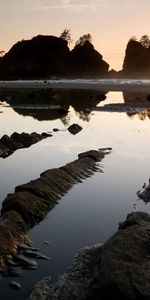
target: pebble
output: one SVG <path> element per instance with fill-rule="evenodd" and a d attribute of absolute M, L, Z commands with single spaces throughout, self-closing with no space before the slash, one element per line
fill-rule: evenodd
<path fill-rule="evenodd" d="M 54 133 L 55 132 L 58 132 L 60 130 L 57 128 L 53 128 Z"/>

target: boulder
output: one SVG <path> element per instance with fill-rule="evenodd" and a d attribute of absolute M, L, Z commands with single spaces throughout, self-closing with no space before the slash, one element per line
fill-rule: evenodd
<path fill-rule="evenodd" d="M 72 123 L 72 125 L 68 127 L 68 131 L 72 134 L 74 135 L 78 133 L 82 130 L 82 127 L 79 125 L 74 123 L 73 125 Z"/>
<path fill-rule="evenodd" d="M 68 300 L 72 299 L 77 300 L 95 300 L 99 299 L 103 300 L 112 298 L 118 300 L 142 300 L 150 299 L 150 262 L 149 258 L 150 232 L 150 215 L 143 212 L 134 212 L 129 214 L 124 222 L 119 224 L 119 230 L 103 245 L 99 244 L 80 250 L 72 266 L 69 270 L 68 273 L 61 276 L 56 284 L 52 285 L 50 280 L 42 281 L 43 285 L 41 287 L 40 293 L 36 287 L 40 288 L 40 283 L 37 285 L 27 300 L 37 300 L 39 295 L 42 295 L 40 299 L 43 300 Z M 44 291 L 48 291 L 44 299 Z"/>

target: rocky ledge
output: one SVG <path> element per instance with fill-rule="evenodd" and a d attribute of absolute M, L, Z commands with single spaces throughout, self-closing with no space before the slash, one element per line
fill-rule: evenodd
<path fill-rule="evenodd" d="M 127 216 L 125 222 L 119 224 L 119 230 L 103 245 L 96 245 L 82 249 L 78 254 L 72 266 L 67 274 L 62 275 L 55 285 L 51 284 L 50 278 L 46 278 L 36 284 L 36 285 L 28 299 L 29 300 L 72 300 L 95 300 L 99 299 L 103 300 L 107 299 L 124 300 L 135 299 L 139 300 L 146 299 L 150 299 L 150 228 L 150 215 L 143 212 L 133 212 Z"/>
<path fill-rule="evenodd" d="M 101 171 L 100 166 L 96 163 L 102 160 L 107 153 L 110 153 L 111 148 L 104 148 L 97 151 L 93 150 L 79 154 L 78 159 L 59 168 L 48 170 L 42 173 L 38 179 L 30 181 L 30 182 L 16 187 L 14 193 L 8 195 L 2 203 L 2 206 L 0 220 L 0 270 L 5 273 L 10 266 L 14 264 L 13 257 L 20 244 L 25 243 L 28 241 L 27 231 L 36 224 L 43 220 L 46 215 L 58 202 L 63 195 L 76 183 L 91 176 L 96 171 Z"/>
<path fill-rule="evenodd" d="M 17 149 L 30 147 L 31 145 L 36 143 L 45 138 L 52 136 L 52 135 L 45 132 L 44 132 L 41 134 L 34 132 L 30 134 L 24 132 L 19 134 L 20 133 L 14 132 L 10 137 L 7 135 L 3 135 L 0 140 L 0 157 L 5 158 L 9 156 L 15 151 L 17 150 Z"/>

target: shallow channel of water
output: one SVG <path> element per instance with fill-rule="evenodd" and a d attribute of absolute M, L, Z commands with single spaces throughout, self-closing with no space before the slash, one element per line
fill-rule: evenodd
<path fill-rule="evenodd" d="M 19 150 L 6 159 L 0 159 L 0 201 L 2 202 L 7 194 L 14 191 L 15 186 L 39 177 L 40 173 L 45 170 L 55 167 L 59 167 L 77 158 L 78 153 L 92 149 L 97 149 L 103 147 L 112 147 L 112 153 L 106 156 L 101 163 L 104 173 L 97 173 L 82 183 L 76 185 L 62 198 L 60 202 L 47 216 L 41 223 L 33 228 L 30 232 L 30 236 L 36 247 L 39 247 L 41 252 L 50 257 L 49 261 L 38 260 L 38 269 L 33 271 L 25 270 L 23 277 L 15 280 L 21 283 L 22 287 L 19 291 L 12 290 L 9 286 L 10 278 L 3 279 L 0 283 L 0 298 L 14 300 L 21 299 L 25 299 L 31 288 L 36 281 L 45 276 L 51 276 L 53 281 L 69 267 L 74 256 L 79 248 L 99 242 L 103 243 L 117 230 L 119 222 L 125 218 L 127 214 L 134 210 L 134 204 L 137 198 L 136 192 L 150 176 L 149 166 L 150 154 L 150 146 L 149 139 L 150 127 L 149 110 L 138 113 L 140 114 L 111 112 L 90 111 L 93 105 L 98 107 L 110 103 L 136 102 L 147 101 L 146 97 L 143 93 L 133 94 L 127 94 L 123 96 L 122 92 L 111 92 L 107 93 L 107 99 L 102 102 L 96 101 L 96 105 L 90 93 L 84 95 L 82 104 L 82 93 L 72 93 L 62 97 L 64 106 L 65 98 L 70 99 L 69 113 L 65 118 L 59 119 L 53 119 L 47 114 L 46 121 L 43 116 L 39 119 L 40 111 L 38 116 L 31 111 L 18 111 L 5 103 L 1 103 L 0 110 L 2 113 L 0 115 L 0 135 L 6 134 L 10 135 L 13 131 L 22 132 L 41 132 L 45 131 L 52 132 L 53 136 L 42 141 L 26 149 Z M 68 126 L 73 123 L 77 123 L 84 128 L 81 132 L 74 136 L 67 131 Z M 149 213 L 149 204 L 145 205 L 142 201 L 138 201 L 137 204 L 138 209 Z M 61 130 L 55 133 L 52 128 L 57 128 Z M 88 105 L 86 105 L 86 96 L 88 99 Z M 49 244 L 45 244 L 44 241 L 49 241 Z"/>

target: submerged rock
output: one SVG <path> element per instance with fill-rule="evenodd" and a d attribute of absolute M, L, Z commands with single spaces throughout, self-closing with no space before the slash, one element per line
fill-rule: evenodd
<path fill-rule="evenodd" d="M 78 254 L 73 264 L 68 273 L 61 276 L 57 283 L 52 286 L 51 281 L 46 279 L 38 283 L 29 297 L 28 300 L 37 300 L 39 296 L 41 300 L 68 300 L 72 299 L 77 300 L 95 300 L 99 299 L 103 300 L 112 298 L 118 300 L 122 299 L 127 300 L 131 299 L 134 300 L 150 299 L 150 256 L 149 252 L 150 232 L 150 215 L 143 212 L 136 212 L 128 215 L 126 221 L 120 224 L 119 229 L 103 246 L 99 244 L 82 249 Z"/>

